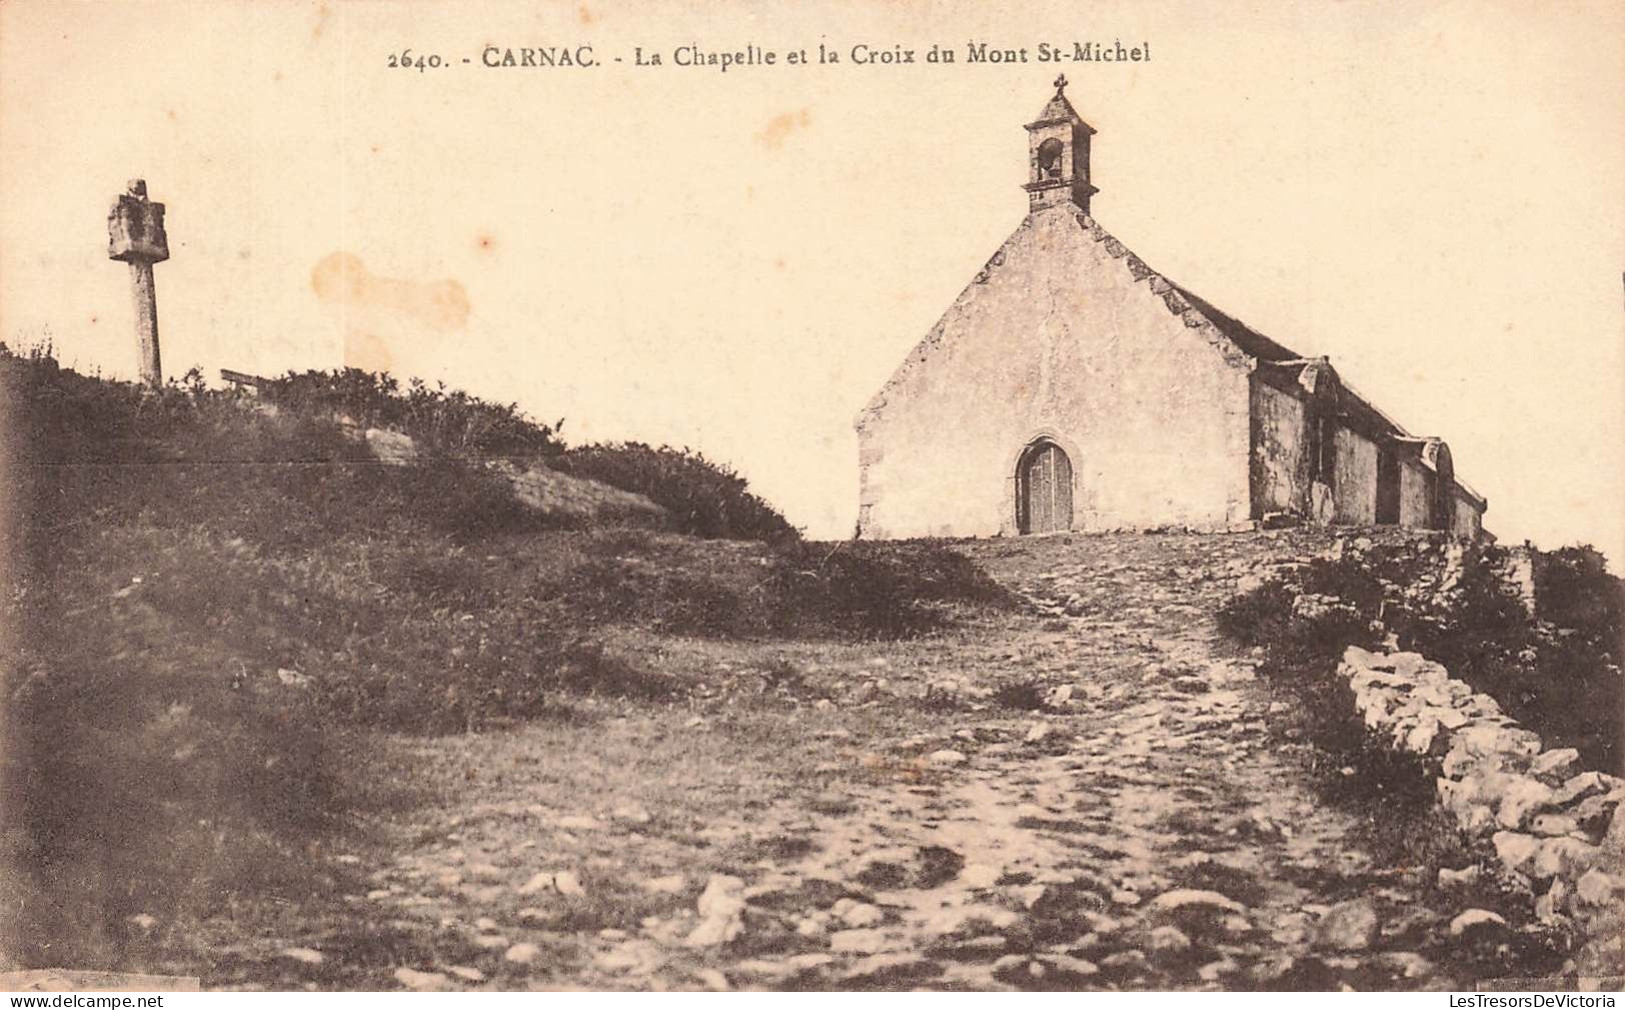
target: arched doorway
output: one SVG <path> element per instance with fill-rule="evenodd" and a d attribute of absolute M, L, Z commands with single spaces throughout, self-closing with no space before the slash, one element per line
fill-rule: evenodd
<path fill-rule="evenodd" d="M 1043 533 L 1070 530 L 1073 520 L 1072 469 L 1070 458 L 1056 443 L 1042 438 L 1028 447 L 1019 458 L 1016 472 L 1017 526 L 1021 534 Z"/>

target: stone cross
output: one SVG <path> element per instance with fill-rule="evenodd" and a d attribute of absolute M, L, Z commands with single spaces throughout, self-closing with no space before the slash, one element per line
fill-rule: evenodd
<path fill-rule="evenodd" d="M 109 258 L 126 261 L 130 267 L 140 358 L 141 381 L 149 387 L 160 388 L 163 381 L 160 356 L 153 264 L 168 259 L 167 238 L 164 227 L 164 204 L 149 202 L 145 180 L 134 179 L 129 182 L 127 193 L 119 195 L 109 214 Z"/>

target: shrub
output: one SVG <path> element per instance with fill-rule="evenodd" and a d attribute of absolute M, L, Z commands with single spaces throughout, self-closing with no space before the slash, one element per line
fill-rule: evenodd
<path fill-rule="evenodd" d="M 1045 698 L 1044 686 L 1033 679 L 1003 683 L 994 692 L 991 699 L 995 704 L 1005 708 L 1023 711 L 1037 711 L 1044 708 Z"/>
<path fill-rule="evenodd" d="M 457 390 L 448 392 L 443 382 L 431 388 L 419 379 L 410 380 L 403 395 L 397 378 L 347 367 L 343 370 L 291 372 L 260 387 L 265 400 L 300 414 L 333 417 L 343 415 L 363 427 L 387 428 L 408 434 L 419 443 L 443 453 L 482 457 L 539 458 L 558 454 L 563 448 L 556 439 L 557 426 L 534 423 L 514 404 L 495 404 Z"/>
<path fill-rule="evenodd" d="M 669 633 L 724 638 L 795 637 L 813 639 L 868 640 L 914 637 L 945 626 L 959 614 L 979 609 L 1005 609 L 1015 606 L 1015 598 L 964 557 L 943 546 L 925 542 L 906 544 L 787 542 L 775 547 L 705 545 L 677 536 L 604 532 L 584 538 L 584 556 L 552 578 L 548 590 L 580 624 L 618 623 L 640 625 Z"/>
<path fill-rule="evenodd" d="M 747 481 L 725 465 L 713 463 L 696 451 L 666 447 L 656 448 L 640 443 L 594 444 L 570 450 L 549 464 L 562 471 L 648 497 L 668 511 L 674 531 L 707 538 L 762 540 L 774 543 L 796 539 L 799 533 L 774 508 L 748 490 Z"/>
<path fill-rule="evenodd" d="M 1423 539 L 1403 538 L 1298 566 L 1230 601 L 1219 614 L 1222 628 L 1245 641 L 1267 647 L 1274 667 L 1312 677 L 1330 669 L 1347 644 L 1369 647 L 1390 633 L 1401 648 L 1422 652 L 1478 691 L 1493 696 L 1508 714 L 1541 735 L 1548 747 L 1576 746 L 1587 764 L 1610 771 L 1625 767 L 1619 744 L 1625 725 L 1625 683 L 1617 660 L 1625 602 L 1619 580 L 1607 574 L 1601 555 L 1586 547 L 1536 554 L 1537 620 L 1532 621 L 1504 580 L 1506 552 L 1487 543 L 1459 547 L 1459 556 L 1446 557 L 1443 545 Z"/>
<path fill-rule="evenodd" d="M 769 582 L 774 630 L 782 634 L 827 634 L 856 639 L 893 639 L 914 637 L 945 625 L 955 607 L 1011 608 L 1016 598 L 992 580 L 969 559 L 940 544 L 927 541 L 894 543 L 844 541 L 832 545 L 804 542 L 782 544 L 775 552 L 776 568 Z"/>

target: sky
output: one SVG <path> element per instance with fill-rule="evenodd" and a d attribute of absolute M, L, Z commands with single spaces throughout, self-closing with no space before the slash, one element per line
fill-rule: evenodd
<path fill-rule="evenodd" d="M 1612 4 L 1432 3 L 598 3 L 11 3 L 0 12 L 0 339 L 22 346 L 48 339 L 65 364 L 122 379 L 137 374 L 128 270 L 106 258 L 106 209 L 132 176 L 166 205 L 172 259 L 156 268 L 164 368 L 262 373 L 353 364 L 446 383 L 563 425 L 569 442 L 629 439 L 691 447 L 733 467 L 812 536 L 848 536 L 857 514 L 855 415 L 1025 215 L 1026 132 L 1064 70 L 1069 100 L 1093 126 L 1094 216 L 1155 269 L 1302 354 L 1329 354 L 1342 377 L 1415 434 L 1445 437 L 1461 477 L 1490 499 L 1485 525 L 1505 542 L 1590 543 L 1625 556 L 1625 81 L 1625 8 Z M 484 47 L 592 47 L 593 67 L 484 68 Z M 1038 64 L 1038 43 L 1149 44 L 1144 63 Z M 732 53 L 753 45 L 778 54 L 774 66 L 677 66 L 678 47 Z M 857 45 L 916 50 L 915 64 L 854 64 Z M 1028 51 L 1028 62 L 967 63 L 968 42 Z M 420 70 L 387 65 L 405 48 L 448 65 Z M 922 62 L 933 43 L 957 54 L 954 65 Z M 639 47 L 663 65 L 635 66 Z M 820 43 L 843 62 L 818 64 Z"/>

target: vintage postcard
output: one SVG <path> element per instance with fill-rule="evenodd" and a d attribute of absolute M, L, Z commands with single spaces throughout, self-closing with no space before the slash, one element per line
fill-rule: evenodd
<path fill-rule="evenodd" d="M 803 3 L 11 1 L 0 7 L 0 977 L 11 990 L 1441 991 L 1617 989 L 1625 970 L 1625 679 L 1625 512 L 1625 9 L 1616 3 L 1402 2 Z"/>

